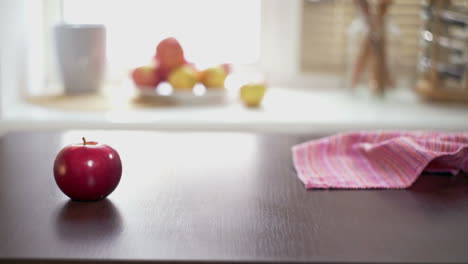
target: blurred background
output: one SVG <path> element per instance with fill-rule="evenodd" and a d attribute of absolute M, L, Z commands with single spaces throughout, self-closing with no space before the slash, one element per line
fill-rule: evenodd
<path fill-rule="evenodd" d="M 468 1 L 373 0 L 365 1 L 325 0 L 118 0 L 0 0 L 0 123 L 2 129 L 96 128 L 187 130 L 227 130 L 302 133 L 316 132 L 327 133 L 348 130 L 373 129 L 429 129 L 468 130 L 468 80 L 466 71 L 468 44 Z M 183 49 L 184 61 L 190 72 L 174 69 L 152 82 L 145 77 L 145 71 L 158 71 L 163 63 L 156 54 L 157 46 L 168 38 L 175 38 Z M 102 65 L 90 59 L 95 47 L 86 48 L 85 39 L 97 40 L 100 33 L 101 41 L 93 44 L 102 46 L 97 57 L 103 59 Z M 94 27 L 105 29 L 99 33 L 76 33 Z M 210 78 L 222 78 L 221 84 L 209 86 Z M 67 65 L 86 68 L 89 72 L 66 69 Z M 70 57 L 77 49 L 82 56 Z M 90 89 L 90 83 L 96 84 L 96 89 Z M 226 72 L 216 75 L 221 67 Z M 193 69 L 193 84 L 189 81 Z M 75 90 L 67 88 L 72 82 Z M 83 81 L 93 76 L 89 83 Z"/>

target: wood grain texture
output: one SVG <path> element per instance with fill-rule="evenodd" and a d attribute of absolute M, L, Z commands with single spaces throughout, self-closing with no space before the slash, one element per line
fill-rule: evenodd
<path fill-rule="evenodd" d="M 166 263 L 211 263 L 215 262 L 278 263 L 344 263 L 348 262 L 389 263 L 429 262 L 436 263 L 468 262 L 468 224 L 468 178 L 461 175 L 455 177 L 424 175 L 410 190 L 369 190 L 365 191 L 329 190 L 306 191 L 292 168 L 290 146 L 312 138 L 307 136 L 265 135 L 234 133 L 168 133 L 125 131 L 69 131 L 60 133 L 43 132 L 39 133 L 26 132 L 6 134 L 0 141 L 0 263 Z M 70 202 L 55 185 L 51 167 L 56 154 L 65 145 L 79 141 L 82 136 L 111 145 L 120 152 L 123 164 L 122 180 L 118 188 L 106 200 L 94 203 Z"/>

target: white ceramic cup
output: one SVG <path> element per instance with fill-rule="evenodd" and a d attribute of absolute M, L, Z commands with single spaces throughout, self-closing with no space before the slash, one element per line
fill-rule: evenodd
<path fill-rule="evenodd" d="M 106 28 L 102 25 L 84 25 L 60 24 L 55 26 L 55 39 L 59 71 L 61 75 L 64 87 L 65 94 L 74 94 L 94 92 L 99 91 L 103 81 L 105 73 L 106 55 Z"/>

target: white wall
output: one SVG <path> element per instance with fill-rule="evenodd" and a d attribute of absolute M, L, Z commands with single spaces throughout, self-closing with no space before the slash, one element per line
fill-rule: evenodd
<path fill-rule="evenodd" d="M 26 96 L 42 89 L 43 83 L 43 40 L 44 36 L 43 31 L 43 2 L 35 0 L 0 0 L 0 117 L 4 116 L 4 112 L 17 102 L 19 98 Z"/>
<path fill-rule="evenodd" d="M 3 114 L 8 105 L 16 99 L 18 94 L 15 92 L 24 89 L 26 82 L 25 74 L 26 60 L 26 53 L 24 12 L 26 4 L 24 0 L 2 0 L 0 3 L 0 82 L 0 110 Z"/>
<path fill-rule="evenodd" d="M 302 17 L 301 6 L 301 0 L 262 0 L 262 22 L 260 67 L 267 75 L 269 82 L 281 84 L 287 83 L 296 78 L 299 73 L 300 59 L 301 21 Z"/>

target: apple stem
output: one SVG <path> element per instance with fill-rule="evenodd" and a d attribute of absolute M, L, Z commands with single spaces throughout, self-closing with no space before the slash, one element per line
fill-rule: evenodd
<path fill-rule="evenodd" d="M 85 137 L 82 137 L 83 143 L 85 146 L 87 143 Z"/>

